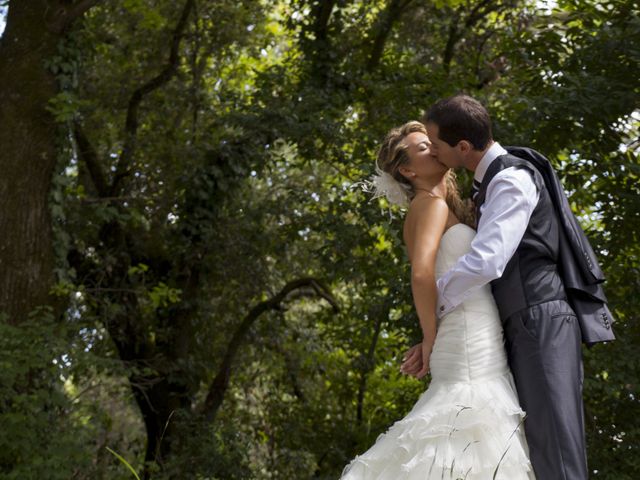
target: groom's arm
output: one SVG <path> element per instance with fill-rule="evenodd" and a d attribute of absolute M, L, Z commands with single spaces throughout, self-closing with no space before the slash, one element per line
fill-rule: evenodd
<path fill-rule="evenodd" d="M 477 234 L 472 242 L 470 251 L 459 259 L 449 271 L 437 281 L 438 296 L 437 316 L 444 315 L 460 304 L 480 287 L 501 276 L 522 239 L 527 227 L 532 213 L 538 202 L 539 194 L 530 173 L 526 170 L 510 167 L 499 172 L 488 185 L 485 203 L 481 207 L 482 213 L 478 226 Z"/>

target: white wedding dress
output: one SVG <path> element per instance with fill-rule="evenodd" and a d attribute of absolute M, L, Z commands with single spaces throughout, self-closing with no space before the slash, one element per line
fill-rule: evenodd
<path fill-rule="evenodd" d="M 381 434 L 369 450 L 353 459 L 344 469 L 341 480 L 441 480 L 445 479 L 486 480 L 514 480 L 534 478 L 529 460 L 522 422 L 525 415 L 519 405 L 512 376 L 507 364 L 502 328 L 489 284 L 439 320 L 436 339 L 430 359 L 431 382 L 407 416 L 393 424 L 386 433 Z M 456 224 L 447 230 L 442 238 L 436 261 L 436 276 L 442 276 L 468 249 L 476 231 L 465 225 Z"/>

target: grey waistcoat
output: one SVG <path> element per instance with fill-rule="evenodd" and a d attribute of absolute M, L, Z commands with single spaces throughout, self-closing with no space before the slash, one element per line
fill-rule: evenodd
<path fill-rule="evenodd" d="M 513 256 L 508 263 L 502 276 L 491 283 L 493 293 L 502 320 L 523 309 L 539 304 L 554 300 L 566 299 L 565 289 L 558 268 L 559 236 L 559 223 L 550 197 L 542 177 L 538 171 L 528 162 L 512 155 L 508 154 L 497 157 L 491 164 L 485 174 L 475 199 L 478 222 L 480 218 L 480 208 L 485 200 L 487 187 L 495 175 L 502 170 L 509 167 L 524 168 L 532 174 L 533 180 L 540 195 L 538 203 L 533 212 L 523 237 Z"/>

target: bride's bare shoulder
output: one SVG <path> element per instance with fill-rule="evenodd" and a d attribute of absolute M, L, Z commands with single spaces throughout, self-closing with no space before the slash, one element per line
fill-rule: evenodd
<path fill-rule="evenodd" d="M 442 220 L 446 221 L 449 211 L 448 205 L 442 197 L 422 195 L 414 198 L 411 202 L 407 213 L 405 217 L 403 228 L 403 237 L 406 244 L 410 243 L 410 239 L 415 235 L 416 230 L 420 225 L 424 226 L 431 222 L 437 224 L 442 223 Z"/>
<path fill-rule="evenodd" d="M 414 223 L 420 220 L 424 220 L 430 216 L 441 216 L 448 213 L 449 208 L 446 202 L 442 197 L 434 196 L 421 195 L 413 198 L 409 206 L 405 219 L 405 225 L 408 223 Z"/>

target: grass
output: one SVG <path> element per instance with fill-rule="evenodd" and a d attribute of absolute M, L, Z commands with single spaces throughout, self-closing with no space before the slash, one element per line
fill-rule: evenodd
<path fill-rule="evenodd" d="M 137 480 L 141 480 L 139 476 L 133 467 L 120 455 L 109 447 L 105 448 L 112 454 L 122 463 L 130 470 L 136 479 Z"/>

